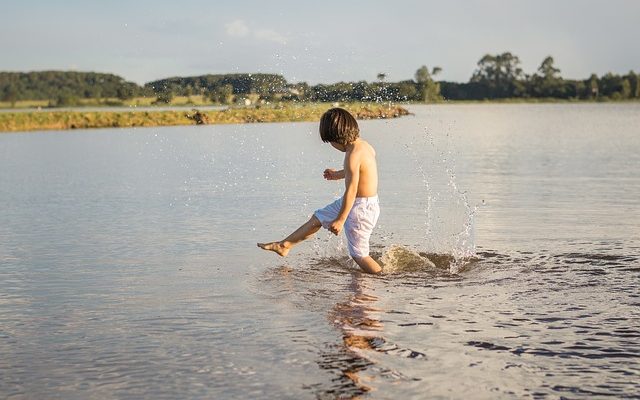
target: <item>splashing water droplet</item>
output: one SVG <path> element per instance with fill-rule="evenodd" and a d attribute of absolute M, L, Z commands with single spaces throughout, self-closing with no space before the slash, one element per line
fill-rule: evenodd
<path fill-rule="evenodd" d="M 428 251 L 442 252 L 453 255 L 455 261 L 450 266 L 450 272 L 457 272 L 458 264 L 463 265 L 467 259 L 475 254 L 474 233 L 474 219 L 477 208 L 469 204 L 467 192 L 462 190 L 458 186 L 455 170 L 455 159 L 451 150 L 444 151 L 434 142 L 434 137 L 427 127 L 425 133 L 422 138 L 426 143 L 426 147 L 431 149 L 436 153 L 436 157 L 425 158 L 423 154 L 417 155 L 415 148 L 425 148 L 419 144 L 414 145 L 415 140 L 405 147 L 412 159 L 420 175 L 424 189 L 423 201 L 425 201 L 424 208 L 425 221 L 424 222 L 425 242 Z M 437 188 L 443 186 L 450 189 L 443 191 Z M 444 146 L 450 146 L 451 142 L 447 140 Z M 425 163 L 429 160 L 433 160 L 430 165 Z M 448 131 L 444 137 L 448 139 Z"/>

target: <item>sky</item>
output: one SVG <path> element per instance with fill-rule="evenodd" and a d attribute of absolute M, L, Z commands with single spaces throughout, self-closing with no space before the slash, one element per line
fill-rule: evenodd
<path fill-rule="evenodd" d="M 410 80 L 421 65 L 443 68 L 437 79 L 462 82 L 469 81 L 481 56 L 509 51 L 518 56 L 526 73 L 533 73 L 546 56 L 551 55 L 564 78 L 586 78 L 592 74 L 640 72 L 640 0 L 477 0 L 423 1 L 332 0 L 316 1 L 292 0 L 246 1 L 86 0 L 0 0 L 0 71 L 74 70 L 113 73 L 140 84 L 165 77 L 225 73 L 281 73 L 289 82 L 328 83 L 343 81 L 375 80 L 378 73 L 385 73 L 388 81 Z"/>

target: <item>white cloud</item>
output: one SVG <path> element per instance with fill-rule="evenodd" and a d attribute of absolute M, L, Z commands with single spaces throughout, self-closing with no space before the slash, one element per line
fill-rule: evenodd
<path fill-rule="evenodd" d="M 246 37 L 251 36 L 259 42 L 272 42 L 283 45 L 287 44 L 287 40 L 286 37 L 275 31 L 270 29 L 251 29 L 243 19 L 238 19 L 225 24 L 225 30 L 227 35 L 233 37 Z"/>
<path fill-rule="evenodd" d="M 282 35 L 272 30 L 263 29 L 261 30 L 256 30 L 254 33 L 255 38 L 260 40 L 269 41 L 285 45 L 287 42 L 286 38 Z"/>
<path fill-rule="evenodd" d="M 243 37 L 247 36 L 251 32 L 249 28 L 243 20 L 238 19 L 226 24 L 225 29 L 228 36 L 237 37 Z"/>

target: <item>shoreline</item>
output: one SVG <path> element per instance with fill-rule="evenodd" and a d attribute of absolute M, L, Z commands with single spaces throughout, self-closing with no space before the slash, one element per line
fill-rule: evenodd
<path fill-rule="evenodd" d="M 0 113 L 23 112 L 29 112 L 84 111 L 84 109 L 98 109 L 105 112 L 110 109 L 135 111 L 140 110 L 149 111 L 162 110 L 168 108 L 190 110 L 194 108 L 203 108 L 207 109 L 218 108 L 234 108 L 226 104 L 208 102 L 196 99 L 190 101 L 180 98 L 169 103 L 155 104 L 151 98 L 138 98 L 134 101 L 109 101 L 110 99 L 95 101 L 83 101 L 78 104 L 62 106 L 50 106 L 48 100 L 29 100 L 19 101 L 13 107 L 7 102 L 0 101 Z M 640 98 L 624 99 L 572 99 L 550 98 L 516 98 L 472 99 L 443 99 L 431 102 L 411 101 L 397 101 L 392 104 L 401 105 L 424 105 L 477 103 L 482 104 L 502 104 L 507 103 L 538 104 L 542 103 L 559 104 L 579 104 L 583 103 L 590 104 L 595 103 L 599 104 L 640 103 Z M 283 107 L 295 107 L 328 104 L 333 103 L 311 102 L 282 102 L 262 106 L 266 107 L 273 107 L 280 103 Z M 340 104 L 363 104 L 379 106 L 387 102 L 380 103 L 370 102 L 359 102 L 340 102 Z"/>
<path fill-rule="evenodd" d="M 105 128 L 121 128 L 218 124 L 262 123 L 273 122 L 316 122 L 324 112 L 334 106 L 330 102 L 321 104 L 286 105 L 280 106 L 263 106 L 252 108 L 232 108 L 221 110 L 199 110 L 195 108 L 184 110 L 156 111 L 63 111 L 47 110 L 28 112 L 0 112 L 0 133 L 54 130 L 63 130 Z M 397 118 L 411 113 L 403 106 L 361 103 L 351 104 L 340 104 L 359 120 Z"/>

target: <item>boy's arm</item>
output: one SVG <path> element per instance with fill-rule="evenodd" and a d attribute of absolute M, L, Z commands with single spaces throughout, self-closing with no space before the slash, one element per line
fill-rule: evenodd
<path fill-rule="evenodd" d="M 332 233 L 338 235 L 342 229 L 350 211 L 354 204 L 357 193 L 359 178 L 359 158 L 350 154 L 345 160 L 345 167 L 344 171 L 346 188 L 342 203 L 341 209 L 336 219 L 330 224 L 329 229 Z"/>
<path fill-rule="evenodd" d="M 345 174 L 344 170 L 337 171 L 333 169 L 326 169 L 323 174 L 324 178 L 328 180 L 338 180 L 343 179 L 345 178 Z"/>

